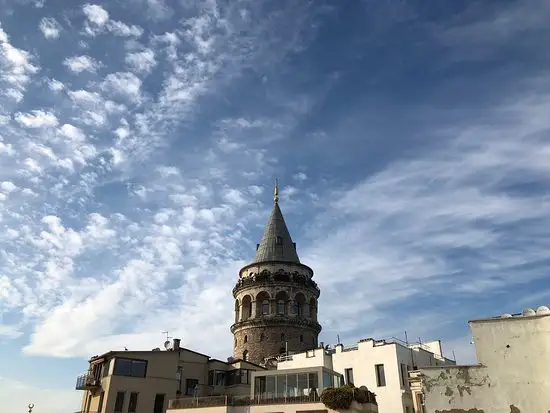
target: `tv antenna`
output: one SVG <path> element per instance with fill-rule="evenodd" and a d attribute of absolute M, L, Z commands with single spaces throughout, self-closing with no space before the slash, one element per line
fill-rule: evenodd
<path fill-rule="evenodd" d="M 166 341 L 164 342 L 164 346 L 166 350 L 171 350 L 172 346 L 172 344 L 170 340 L 172 337 L 169 336 L 169 332 L 167 331 L 161 332 L 166 335 Z"/>

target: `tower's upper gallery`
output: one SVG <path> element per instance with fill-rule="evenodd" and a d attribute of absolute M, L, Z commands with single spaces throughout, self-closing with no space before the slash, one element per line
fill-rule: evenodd
<path fill-rule="evenodd" d="M 278 204 L 278 184 L 276 184 L 274 194 L 274 204 L 272 212 L 266 226 L 262 237 L 260 243 L 257 248 L 256 255 L 251 264 L 266 262 L 281 262 L 300 263 L 295 244 L 292 240 L 284 219 L 280 208 Z"/>

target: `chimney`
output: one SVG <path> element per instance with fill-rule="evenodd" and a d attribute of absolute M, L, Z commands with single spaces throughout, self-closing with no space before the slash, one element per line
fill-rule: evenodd
<path fill-rule="evenodd" d="M 181 349 L 180 348 L 181 339 L 175 339 L 177 338 L 173 339 L 173 351 L 177 351 Z"/>

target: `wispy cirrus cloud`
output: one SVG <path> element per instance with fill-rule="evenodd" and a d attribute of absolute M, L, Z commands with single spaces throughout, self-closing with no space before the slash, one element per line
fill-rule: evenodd
<path fill-rule="evenodd" d="M 534 290 L 544 291 L 548 230 L 547 167 L 550 88 L 531 46 L 512 44 L 532 66 L 500 63 L 497 73 L 482 69 L 496 56 L 486 52 L 492 42 L 501 45 L 500 36 L 483 37 L 511 15 L 526 17 L 513 25 L 519 29 L 529 21 L 532 33 L 545 30 L 524 5 L 512 5 L 471 17 L 467 8 L 436 16 L 438 25 L 411 6 L 365 1 L 387 18 L 377 24 L 337 23 L 348 18 L 339 7 L 325 8 L 314 2 L 280 2 L 275 11 L 267 1 L 169 3 L 156 0 L 131 0 L 131 6 L 105 2 L 77 4 L 62 12 L 43 6 L 43 22 L 63 22 L 63 32 L 36 33 L 47 49 L 30 44 L 9 15 L 0 13 L 0 183 L 0 339 L 8 350 L 2 364 L 8 373 L 0 397 L 20 404 L 30 389 L 15 393 L 22 364 L 35 355 L 66 358 L 76 373 L 85 366 L 84 358 L 109 349 L 158 347 L 162 329 L 184 338 L 184 345 L 221 358 L 231 353 L 232 289 L 238 269 L 250 259 L 270 210 L 273 179 L 281 178 L 281 205 L 303 262 L 313 267 L 322 290 L 320 312 L 325 343 L 338 335 L 349 342 L 365 336 L 417 336 L 448 339 L 447 351 L 471 361 L 466 319 L 516 310 L 519 299 L 545 301 Z M 473 31 L 487 42 L 469 47 L 477 59 L 457 58 L 464 50 L 459 40 Z M 74 377 L 52 377 L 51 388 L 66 386 Z M 372 9 L 350 9 L 355 17 Z M 149 11 L 136 17 L 130 8 Z M 469 71 L 460 71 L 462 61 L 468 61 Z M 34 392 L 41 383 L 28 381 Z"/>

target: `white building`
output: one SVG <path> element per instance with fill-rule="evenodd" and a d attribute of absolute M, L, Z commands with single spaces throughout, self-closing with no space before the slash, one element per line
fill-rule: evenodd
<path fill-rule="evenodd" d="M 550 310 L 543 305 L 535 311 L 531 309 L 524 310 L 522 314 L 505 314 L 499 317 L 469 321 L 478 360 L 478 365 L 421 368 L 416 372 L 411 372 L 411 381 L 413 392 L 421 394 L 424 400 L 423 413 L 473 411 L 498 413 L 543 412 L 550 411 Z"/>
<path fill-rule="evenodd" d="M 413 400 L 408 381 L 408 371 L 416 369 L 420 366 L 432 366 L 455 365 L 454 361 L 445 358 L 442 354 L 440 340 L 421 344 L 417 343 L 408 345 L 396 339 L 386 340 L 363 339 L 355 346 L 347 348 L 340 344 L 329 350 L 321 348 L 287 356 L 281 358 L 277 365 L 277 370 L 322 366 L 343 375 L 345 384 L 353 383 L 356 387 L 365 386 L 376 394 L 380 412 L 395 413 L 413 413 Z"/>

